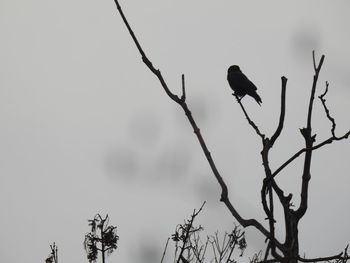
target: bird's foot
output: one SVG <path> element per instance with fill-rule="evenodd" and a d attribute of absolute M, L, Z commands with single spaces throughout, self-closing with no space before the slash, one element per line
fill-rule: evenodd
<path fill-rule="evenodd" d="M 241 102 L 241 99 L 244 97 L 242 96 L 237 95 L 239 94 L 234 93 L 231 94 L 236 98 L 238 102 Z"/>

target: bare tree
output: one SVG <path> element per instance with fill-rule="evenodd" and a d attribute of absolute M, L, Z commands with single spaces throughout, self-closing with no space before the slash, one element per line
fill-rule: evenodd
<path fill-rule="evenodd" d="M 221 196 L 220 200 L 224 203 L 233 216 L 244 228 L 249 227 L 254 227 L 267 239 L 267 247 L 262 261 L 269 262 L 298 262 L 296 261 L 310 262 L 336 260 L 348 260 L 349 258 L 345 251 L 333 256 L 309 259 L 303 258 L 299 255 L 299 245 L 298 226 L 301 219 L 305 214 L 308 208 L 308 197 L 309 184 L 311 177 L 311 169 L 312 153 L 316 150 L 329 144 L 335 141 L 339 141 L 348 138 L 350 134 L 350 130 L 341 136 L 336 136 L 335 131 L 336 127 L 336 123 L 334 119 L 330 114 L 324 98 L 328 89 L 328 83 L 325 93 L 320 97 L 328 120 L 332 123 L 331 136 L 320 142 L 316 142 L 316 134 L 312 129 L 312 121 L 314 101 L 319 74 L 324 61 L 325 56 L 323 54 L 320 60 L 316 62 L 315 54 L 313 51 L 313 63 L 314 71 L 313 82 L 309 99 L 308 109 L 306 113 L 307 118 L 305 127 L 300 129 L 301 134 L 305 142 L 305 146 L 294 154 L 277 168 L 276 170 L 272 170 L 269 163 L 269 154 L 275 143 L 279 137 L 284 127 L 287 78 L 282 76 L 280 118 L 275 132 L 270 136 L 265 135 L 249 116 L 241 101 L 237 97 L 237 100 L 249 124 L 260 138 L 262 143 L 262 149 L 261 154 L 265 175 L 262 185 L 261 192 L 261 201 L 268 220 L 268 228 L 266 228 L 257 220 L 253 218 L 249 219 L 244 218 L 237 210 L 228 197 L 228 188 L 226 184 L 218 170 L 206 143 L 188 106 L 186 101 L 185 78 L 182 74 L 182 92 L 181 96 L 176 95 L 170 90 L 159 69 L 156 69 L 151 61 L 146 55 L 129 24 L 122 10 L 118 0 L 114 0 L 118 10 L 141 56 L 144 63 L 158 79 L 162 87 L 171 100 L 178 104 L 183 110 L 197 138 L 214 175 L 221 188 Z M 301 197 L 300 204 L 295 208 L 292 207 L 292 194 L 286 194 L 275 180 L 276 176 L 286 167 L 302 155 L 304 155 L 304 159 L 301 188 L 300 193 Z M 275 213 L 274 209 L 276 201 L 274 198 L 274 193 L 277 197 L 277 201 L 282 206 L 284 215 L 285 235 L 285 241 L 278 240 L 275 234 L 276 219 L 274 217 Z"/>
<path fill-rule="evenodd" d="M 96 262 L 98 256 L 98 252 L 100 252 L 102 257 L 102 263 L 105 263 L 105 259 L 106 255 L 110 255 L 117 247 L 117 243 L 119 239 L 116 231 L 117 227 L 109 225 L 109 218 L 107 214 L 104 219 L 98 213 L 93 219 L 89 220 L 89 226 L 91 226 L 91 231 L 85 235 L 84 246 L 87 253 L 87 257 L 90 262 Z"/>

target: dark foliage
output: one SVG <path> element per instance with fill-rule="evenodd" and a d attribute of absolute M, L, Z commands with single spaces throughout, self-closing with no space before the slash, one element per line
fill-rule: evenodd
<path fill-rule="evenodd" d="M 84 247 L 86 251 L 89 262 L 96 262 L 98 255 L 99 250 L 102 256 L 102 262 L 105 263 L 105 254 L 109 255 L 117 248 L 117 244 L 119 237 L 117 234 L 117 227 L 109 225 L 108 226 L 109 220 L 108 214 L 104 219 L 98 213 L 92 220 L 88 220 L 91 231 L 85 235 L 84 243 Z"/>

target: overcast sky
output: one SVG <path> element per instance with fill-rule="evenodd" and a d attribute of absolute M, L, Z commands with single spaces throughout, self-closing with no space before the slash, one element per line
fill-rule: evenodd
<path fill-rule="evenodd" d="M 180 223 L 206 200 L 207 204 L 197 222 L 204 226 L 207 235 L 216 230 L 230 231 L 235 221 L 219 201 L 220 191 L 197 141 L 181 109 L 168 99 L 155 77 L 144 65 L 112 1 L 73 0 L 0 0 L 0 202 L 1 214 L 0 257 L 2 262 L 42 262 L 49 253 L 49 245 L 55 241 L 59 249 L 60 262 L 87 262 L 83 246 L 84 234 L 89 231 L 87 220 L 97 213 L 109 214 L 111 224 L 117 226 L 120 239 L 117 251 L 110 256 L 109 262 L 159 262 L 166 239 Z M 243 98 L 246 108 L 263 132 L 270 136 L 276 127 L 279 113 L 280 77 L 284 74 L 288 79 L 285 129 L 271 154 L 271 167 L 276 168 L 304 145 L 299 129 L 306 125 L 306 113 L 313 72 L 311 52 L 315 48 L 317 56 L 326 55 L 320 78 L 317 94 L 323 92 L 326 79 L 331 83 L 327 102 L 336 121 L 339 136 L 349 130 L 350 69 L 349 1 L 244 1 L 129 0 L 120 2 L 147 55 L 162 73 L 172 91 L 179 94 L 181 90 L 181 73 L 186 75 L 188 105 L 192 110 L 219 170 L 229 186 L 231 201 L 245 218 L 255 218 L 266 225 L 260 201 L 260 187 L 264 175 L 260 156 L 261 142 L 246 121 L 230 90 L 226 80 L 227 67 L 236 63 L 256 85 L 263 102 L 260 108 L 252 98 Z M 349 178 L 350 141 L 342 141 L 325 147 L 313 155 L 309 210 L 300 223 L 300 252 L 310 256 L 322 256 L 339 253 L 350 241 Z M 285 190 L 294 194 L 294 204 L 298 205 L 302 166 L 301 159 L 281 174 L 278 181 Z M 330 125 L 317 99 L 314 114 L 314 130 L 319 141 L 330 136 Z M 253 229 L 248 232 L 248 255 L 265 248 L 262 236 Z M 277 218 L 282 237 L 283 222 Z"/>

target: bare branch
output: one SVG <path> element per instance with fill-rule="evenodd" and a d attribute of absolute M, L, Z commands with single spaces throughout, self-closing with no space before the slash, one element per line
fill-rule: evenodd
<path fill-rule="evenodd" d="M 287 78 L 283 76 L 281 79 L 282 83 L 281 88 L 281 107 L 279 123 L 277 128 L 271 139 L 267 138 L 263 140 L 263 149 L 261 153 L 266 177 L 263 182 L 263 185 L 261 191 L 261 197 L 263 208 L 266 214 L 269 221 L 269 229 L 271 237 L 270 238 L 268 248 L 267 246 L 265 257 L 267 257 L 270 250 L 273 255 L 278 258 L 280 257 L 276 251 L 275 234 L 275 224 L 276 222 L 274 218 L 274 204 L 273 193 L 272 188 L 273 188 L 285 209 L 288 209 L 288 201 L 285 197 L 283 192 L 276 183 L 273 179 L 269 163 L 269 152 L 275 142 L 281 133 L 283 127 L 285 115 L 285 106 L 286 90 Z M 266 198 L 268 193 L 269 206 Z"/>
<path fill-rule="evenodd" d="M 325 111 L 326 115 L 328 119 L 331 123 L 332 124 L 331 133 L 333 137 L 335 137 L 335 133 L 336 125 L 335 119 L 330 115 L 330 112 L 326 104 L 326 99 L 324 98 L 328 91 L 329 84 L 327 80 L 326 82 L 326 88 L 324 93 L 323 94 L 319 96 L 319 98 L 321 101 Z"/>
<path fill-rule="evenodd" d="M 237 101 L 241 107 L 245 116 L 248 121 L 248 122 L 259 136 L 260 136 L 263 141 L 265 137 L 265 135 L 261 133 L 257 125 L 251 120 L 244 107 L 242 103 L 241 104 L 241 100 L 236 94 L 232 93 L 232 95 L 236 97 Z"/>
<path fill-rule="evenodd" d="M 343 253 L 340 253 L 340 254 L 333 256 L 326 257 L 312 258 L 309 259 L 300 257 L 297 259 L 302 262 L 315 262 L 328 261 L 336 259 L 350 259 L 349 257 L 342 257 Z"/>
<path fill-rule="evenodd" d="M 281 133 L 283 127 L 285 115 L 285 111 L 286 91 L 287 78 L 283 76 L 281 78 L 282 83 L 281 100 L 281 109 L 279 123 L 277 128 L 275 132 L 271 138 L 270 142 L 271 146 L 272 147 L 274 143 Z"/>
<path fill-rule="evenodd" d="M 160 263 L 162 263 L 164 259 L 168 245 L 170 238 L 168 238 L 166 242 L 166 243 L 162 256 Z"/>
<path fill-rule="evenodd" d="M 284 163 L 273 173 L 272 172 L 272 177 L 274 177 L 280 172 L 289 164 L 293 161 L 303 153 L 307 151 L 313 151 L 322 147 L 328 144 L 330 144 L 334 141 L 339 141 L 345 139 L 347 139 L 350 135 L 350 130 L 343 135 L 344 136 L 338 137 L 331 137 L 316 145 L 310 148 L 304 148 L 295 153 L 295 154 Z"/>
<path fill-rule="evenodd" d="M 185 261 L 183 257 L 183 254 L 186 249 L 186 245 L 190 237 L 191 232 L 193 225 L 194 220 L 198 214 L 202 211 L 202 209 L 206 202 L 203 202 L 203 203 L 199 210 L 196 213 L 196 210 L 194 210 L 191 216 L 191 218 L 187 224 L 185 224 L 185 235 L 183 241 L 183 245 L 181 248 L 180 253 L 176 262 L 178 263 L 181 261 L 179 260 Z M 201 228 L 200 226 L 199 228 L 194 230 L 193 232 L 199 231 Z"/>
<path fill-rule="evenodd" d="M 313 50 L 312 53 L 313 63 L 314 71 L 317 71 L 317 69 L 315 57 L 315 50 Z"/>
<path fill-rule="evenodd" d="M 271 248 L 271 242 L 268 242 L 268 243 L 267 247 L 265 251 L 264 260 L 262 261 L 266 261 L 268 257 L 270 248 Z"/>
<path fill-rule="evenodd" d="M 275 226 L 274 226 L 276 222 L 274 218 L 274 203 L 272 187 L 274 187 L 274 189 L 282 203 L 283 197 L 283 192 L 277 185 L 271 175 L 271 170 L 269 164 L 269 153 L 271 146 L 269 138 L 263 139 L 263 149 L 261 153 L 264 169 L 266 177 L 263 181 L 261 192 L 261 199 L 264 211 L 269 221 L 270 240 L 269 241 L 271 252 L 275 252 L 276 245 L 275 244 Z M 269 206 L 267 200 L 267 193 L 269 200 Z"/>
<path fill-rule="evenodd" d="M 264 260 L 256 263 L 271 263 L 284 262 L 284 260 L 290 260 L 297 259 L 298 261 L 305 262 L 319 262 L 335 260 L 343 260 L 345 261 L 350 259 L 350 257 L 346 255 L 343 254 L 346 254 L 342 252 L 336 255 L 327 257 L 311 258 L 303 258 L 299 256 L 300 257 L 295 258 L 291 257 L 287 258 L 288 257 L 277 259 L 272 259 Z"/>
<path fill-rule="evenodd" d="M 185 102 L 186 101 L 186 97 L 185 84 L 185 77 L 183 73 L 182 76 L 182 91 L 181 102 Z"/>
<path fill-rule="evenodd" d="M 143 62 L 144 62 L 151 71 L 156 75 L 165 91 L 169 97 L 173 100 L 178 103 L 180 103 L 180 101 L 179 97 L 171 92 L 163 78 L 161 73 L 159 69 L 154 68 L 153 64 L 152 63 L 147 57 L 135 35 L 128 22 L 126 18 L 118 1 L 119 0 L 114 0 L 114 1 L 121 16 L 134 42 L 142 57 Z"/>
<path fill-rule="evenodd" d="M 312 148 L 313 144 L 315 140 L 315 135 L 312 135 L 311 123 L 313 106 L 314 99 L 318 78 L 325 56 L 322 55 L 317 67 L 315 61 L 315 52 L 313 52 L 313 57 L 315 73 L 313 78 L 313 82 L 312 87 L 310 98 L 307 119 L 307 127 L 301 130 L 303 136 L 304 136 L 306 148 L 308 149 Z M 311 177 L 310 171 L 311 165 L 312 150 L 306 150 L 302 180 L 301 194 L 301 198 L 299 207 L 296 211 L 297 218 L 300 219 L 305 213 L 307 209 L 308 203 L 308 188 Z"/>
<path fill-rule="evenodd" d="M 313 60 L 315 72 L 312 88 L 310 98 L 308 111 L 307 120 L 307 129 L 311 129 L 311 122 L 313 106 L 314 97 L 316 89 L 319 73 L 323 64 L 325 56 L 323 55 L 322 55 L 318 65 L 316 68 L 315 57 L 315 53 L 313 50 Z"/>
<path fill-rule="evenodd" d="M 245 228 L 249 226 L 253 226 L 261 232 L 266 238 L 271 239 L 271 235 L 269 231 L 260 224 L 257 220 L 253 219 L 243 219 L 238 213 L 232 205 L 230 201 L 228 199 L 224 199 L 223 201 L 231 213 L 241 225 Z M 274 242 L 279 249 L 283 249 L 283 247 L 281 243 L 277 240 L 274 241 Z"/>

